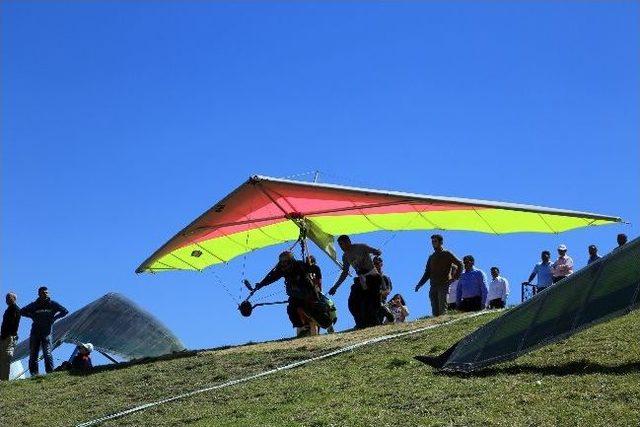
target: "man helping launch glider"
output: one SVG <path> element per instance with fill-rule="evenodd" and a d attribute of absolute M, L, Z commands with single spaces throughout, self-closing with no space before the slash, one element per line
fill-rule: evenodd
<path fill-rule="evenodd" d="M 365 244 L 353 244 L 347 235 L 340 235 L 337 240 L 339 245 L 343 251 L 342 261 L 343 265 L 342 272 L 334 285 L 329 291 L 329 295 L 334 295 L 339 287 L 349 275 L 349 270 L 352 265 L 357 274 L 351 289 L 348 302 L 349 309 L 354 318 L 357 328 L 379 325 L 378 316 L 380 305 L 379 295 L 382 282 L 382 277 L 374 265 L 370 255 L 380 256 L 382 252 Z"/>

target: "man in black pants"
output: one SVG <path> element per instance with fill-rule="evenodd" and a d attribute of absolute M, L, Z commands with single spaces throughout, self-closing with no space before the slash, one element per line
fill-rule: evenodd
<path fill-rule="evenodd" d="M 460 311 L 466 312 L 473 311 L 479 311 L 485 308 L 488 290 L 487 291 L 486 278 L 484 272 L 474 267 L 475 261 L 473 255 L 466 255 L 463 260 L 465 270 L 460 276 L 457 291 L 456 305 Z"/>
<path fill-rule="evenodd" d="M 509 290 L 509 283 L 507 279 L 501 276 L 499 268 L 494 266 L 490 269 L 492 279 L 488 286 L 487 303 L 487 308 L 494 309 L 501 309 L 505 307 L 508 298 Z"/>
<path fill-rule="evenodd" d="M 334 295 L 339 287 L 347 277 L 351 266 L 355 269 L 357 275 L 354 280 L 349 297 L 349 309 L 354 318 L 357 328 L 379 325 L 380 292 L 382 277 L 375 268 L 370 255 L 381 256 L 381 251 L 364 244 L 353 244 L 347 235 L 341 235 L 337 240 L 340 247 L 343 251 L 342 261 L 343 265 L 342 273 L 334 285 L 329 291 L 329 295 Z"/>
<path fill-rule="evenodd" d="M 39 371 L 38 362 L 38 355 L 41 347 L 45 364 L 45 371 L 49 373 L 53 372 L 53 364 L 51 336 L 52 326 L 55 321 L 67 315 L 69 311 L 58 303 L 50 299 L 49 289 L 45 286 L 41 286 L 38 290 L 38 298 L 33 302 L 22 308 L 20 312 L 21 316 L 33 319 L 30 335 L 30 346 L 29 369 L 31 376 L 37 376 Z"/>

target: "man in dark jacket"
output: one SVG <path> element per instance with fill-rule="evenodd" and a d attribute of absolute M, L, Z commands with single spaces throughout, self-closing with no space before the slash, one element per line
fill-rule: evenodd
<path fill-rule="evenodd" d="M 68 314 L 68 310 L 58 303 L 50 299 L 48 288 L 43 286 L 38 289 L 38 299 L 20 310 L 20 314 L 25 317 L 31 318 L 33 321 L 30 334 L 30 347 L 29 370 L 32 376 L 38 375 L 38 357 L 40 348 L 42 348 L 45 364 L 45 370 L 48 374 L 54 370 L 51 344 L 51 328 L 54 322 Z"/>
<path fill-rule="evenodd" d="M 296 260 L 291 252 L 285 251 L 280 254 L 278 263 L 260 282 L 255 285 L 254 292 L 283 278 L 285 279 L 286 292 L 289 297 L 287 311 L 291 323 L 297 330 L 298 337 L 310 334 L 309 316 L 323 328 L 329 327 L 331 323 L 329 308 L 319 296 L 319 292 L 312 280 L 308 264 L 302 261 Z"/>
<path fill-rule="evenodd" d="M 17 335 L 20 319 L 20 309 L 16 303 L 17 297 L 15 293 L 8 293 L 6 296 L 6 303 L 8 307 L 4 313 L 0 333 L 0 380 L 8 380 L 9 378 L 11 361 L 18 338 Z"/>

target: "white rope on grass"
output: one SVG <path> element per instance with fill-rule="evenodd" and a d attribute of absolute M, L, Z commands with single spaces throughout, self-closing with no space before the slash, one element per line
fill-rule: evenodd
<path fill-rule="evenodd" d="M 79 424 L 75 427 L 86 427 L 95 425 L 145 410 L 149 408 L 161 405 L 186 398 L 203 393 L 247 382 L 280 372 L 298 367 L 313 362 L 325 359 L 368 345 L 418 333 L 448 325 L 471 318 L 502 310 L 493 310 L 491 311 L 483 311 L 464 316 L 447 322 L 432 325 L 412 330 L 381 336 L 346 346 L 325 354 L 306 359 L 252 375 L 240 378 L 215 385 L 195 390 L 171 397 L 137 406 L 126 410 L 108 415 Z"/>

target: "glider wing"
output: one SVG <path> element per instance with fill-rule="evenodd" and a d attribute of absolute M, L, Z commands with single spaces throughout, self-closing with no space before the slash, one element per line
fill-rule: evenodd
<path fill-rule="evenodd" d="M 56 322 L 53 327 L 52 342 L 54 346 L 63 342 L 74 344 L 91 342 L 97 350 L 118 355 L 128 360 L 146 357 L 155 357 L 184 350 L 184 346 L 176 336 L 153 316 L 122 295 L 115 293 L 109 293 L 80 309 Z M 17 345 L 14 355 L 13 360 L 20 360 L 29 355 L 29 338 Z"/>
<path fill-rule="evenodd" d="M 301 227 L 306 227 L 313 241 L 320 240 L 320 247 L 330 255 L 332 250 L 325 246 L 333 236 L 381 231 L 430 230 L 463 230 L 498 234 L 524 232 L 557 233 L 581 227 L 602 225 L 620 222 L 621 218 L 597 214 L 517 204 L 366 189 L 255 176 L 251 178 L 177 234 L 140 265 L 136 272 L 156 272 L 166 270 L 200 270 L 253 250 L 298 239 Z"/>

